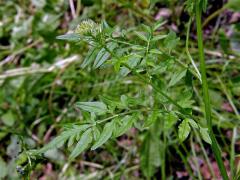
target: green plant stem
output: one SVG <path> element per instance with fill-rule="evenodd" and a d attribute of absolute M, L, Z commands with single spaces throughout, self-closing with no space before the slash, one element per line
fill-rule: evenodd
<path fill-rule="evenodd" d="M 200 6 L 201 5 L 200 3 L 196 3 L 196 15 L 197 31 L 198 47 L 200 63 L 200 67 L 202 82 L 203 96 L 205 108 L 205 115 L 209 132 L 210 137 L 212 141 L 212 145 L 211 146 L 218 165 L 219 169 L 224 180 L 228 180 L 228 176 L 221 157 L 221 151 L 214 134 L 212 128 L 211 109 L 209 96 L 207 80 L 206 71 L 205 57 L 204 56 L 203 42 L 202 25 L 201 20 L 202 14 L 202 10 Z"/>

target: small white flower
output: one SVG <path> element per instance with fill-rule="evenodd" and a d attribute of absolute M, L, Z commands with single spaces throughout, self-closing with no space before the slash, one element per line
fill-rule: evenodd
<path fill-rule="evenodd" d="M 89 33 L 96 35 L 97 33 L 101 32 L 101 28 L 99 24 L 95 23 L 94 21 L 89 19 L 90 20 L 85 20 L 80 23 L 75 30 L 75 33 L 82 35 L 85 35 Z"/>

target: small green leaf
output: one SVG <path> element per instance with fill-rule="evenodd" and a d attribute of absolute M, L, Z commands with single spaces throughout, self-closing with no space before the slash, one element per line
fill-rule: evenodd
<path fill-rule="evenodd" d="M 62 40 L 73 41 L 71 42 L 76 42 L 81 40 L 80 35 L 75 33 L 70 33 L 72 34 L 68 34 L 57 36 L 56 39 Z"/>
<path fill-rule="evenodd" d="M 109 52 L 107 52 L 105 48 L 102 48 L 98 53 L 94 62 L 93 68 L 95 68 L 95 69 L 102 65 L 110 56 Z"/>
<path fill-rule="evenodd" d="M 8 112 L 4 114 L 1 118 L 3 123 L 8 126 L 13 126 L 15 121 L 15 119 L 14 115 L 12 111 L 8 111 Z"/>
<path fill-rule="evenodd" d="M 142 40 L 146 42 L 148 42 L 148 39 L 145 34 L 141 33 L 143 32 L 134 31 L 135 34 Z"/>
<path fill-rule="evenodd" d="M 105 125 L 101 134 L 99 138 L 94 144 L 91 149 L 91 150 L 95 150 L 96 149 L 102 145 L 110 138 L 111 138 L 113 131 L 114 124 L 113 124 L 114 122 L 112 121 L 110 122 L 105 124 Z"/>
<path fill-rule="evenodd" d="M 167 37 L 167 35 L 159 35 L 155 36 L 150 40 L 154 42 L 155 41 L 161 40 Z"/>
<path fill-rule="evenodd" d="M 144 123 L 143 127 L 145 127 L 143 128 L 149 127 L 157 120 L 158 116 L 158 112 L 157 111 L 153 111 L 150 115 L 149 117 L 148 115 L 148 117 Z"/>
<path fill-rule="evenodd" d="M 105 96 L 100 96 L 101 100 L 107 104 L 108 104 L 108 108 L 112 110 L 113 111 L 114 111 L 116 107 L 122 108 L 122 106 L 118 99 L 114 98 L 113 97 L 104 95 Z"/>
<path fill-rule="evenodd" d="M 203 140 L 209 144 L 212 144 L 212 142 L 208 132 L 208 130 L 209 129 L 200 127 L 200 133 Z"/>
<path fill-rule="evenodd" d="M 134 50 L 141 51 L 145 51 L 146 47 L 139 45 L 134 45 L 130 47 Z"/>
<path fill-rule="evenodd" d="M 95 69 L 99 67 L 110 57 L 110 53 L 104 48 L 102 48 L 97 55 L 93 65 L 93 69 L 94 67 Z M 117 47 L 117 44 L 113 42 L 114 43 L 110 43 L 107 45 L 107 49 L 110 51 L 111 51 Z"/>
<path fill-rule="evenodd" d="M 8 170 L 7 165 L 4 160 L 0 157 L 0 179 L 4 179 L 4 178 L 7 174 Z"/>
<path fill-rule="evenodd" d="M 188 110 L 184 112 L 190 111 L 188 112 L 191 113 L 192 103 L 193 105 L 194 101 L 195 100 L 191 99 L 193 91 L 191 89 L 187 89 L 187 90 L 180 92 L 179 93 L 178 104 L 186 110 Z"/>
<path fill-rule="evenodd" d="M 97 102 L 98 101 L 94 102 L 78 102 L 76 103 L 76 107 L 80 108 L 81 109 L 89 112 L 92 113 L 92 112 L 97 114 L 100 115 L 105 114 L 108 110 L 106 105 L 102 102 Z"/>
<path fill-rule="evenodd" d="M 87 55 L 84 60 L 82 64 L 81 65 L 82 68 L 84 68 L 88 66 L 90 64 L 95 60 L 97 55 L 99 51 L 99 48 L 98 47 L 94 47 L 92 48 L 88 51 Z"/>
<path fill-rule="evenodd" d="M 240 1 L 238 0 L 229 0 L 227 4 L 226 3 L 226 7 L 235 11 L 239 11 L 240 9 Z"/>
<path fill-rule="evenodd" d="M 136 119 L 135 116 L 130 116 L 128 115 L 126 116 L 122 119 L 119 121 L 120 126 L 119 124 L 116 129 L 115 128 L 113 133 L 115 138 L 116 137 L 123 135 L 126 132 L 131 128 L 133 124 Z"/>
<path fill-rule="evenodd" d="M 151 48 L 150 53 L 155 54 L 162 55 L 163 53 L 163 52 L 157 49 L 152 49 Z"/>
<path fill-rule="evenodd" d="M 170 87 L 175 85 L 176 84 L 186 75 L 187 70 L 185 70 L 178 72 L 174 73 L 170 81 L 168 86 Z"/>
<path fill-rule="evenodd" d="M 26 153 L 27 152 L 23 152 L 19 154 L 18 155 L 16 161 L 15 161 L 17 165 L 21 165 L 20 166 L 24 164 L 28 161 L 28 157 Z"/>
<path fill-rule="evenodd" d="M 143 173 L 147 178 L 147 179 L 151 179 L 152 175 L 153 176 L 157 169 L 161 164 L 161 154 L 163 150 L 162 146 L 161 146 L 159 138 L 154 131 L 154 126 L 151 126 L 150 132 L 148 131 L 149 132 L 145 135 L 144 140 L 141 147 L 140 154 L 140 166 Z"/>
<path fill-rule="evenodd" d="M 155 31 L 168 22 L 166 21 L 159 21 L 155 23 L 153 29 Z"/>
<path fill-rule="evenodd" d="M 152 32 L 152 30 L 150 26 L 144 24 L 140 25 L 142 26 L 145 32 L 146 32 L 150 35 Z"/>
<path fill-rule="evenodd" d="M 59 147 L 61 147 L 59 146 L 66 142 L 68 138 L 70 138 L 71 135 L 69 131 L 65 131 L 67 132 L 64 132 L 55 138 L 49 143 L 45 146 L 37 151 L 37 154 L 40 154 L 46 152 L 47 150 Z"/>
<path fill-rule="evenodd" d="M 81 153 L 85 150 L 92 141 L 93 137 L 92 139 L 92 132 L 91 134 L 92 129 L 89 128 L 88 130 L 83 133 L 79 141 L 70 155 L 70 157 L 69 157 L 71 160 L 78 156 Z"/>
<path fill-rule="evenodd" d="M 198 125 L 194 120 L 190 119 L 188 121 L 192 128 L 198 129 L 200 127 Z"/>
<path fill-rule="evenodd" d="M 68 141 L 67 147 L 69 147 L 73 145 L 75 138 L 75 136 L 71 136 Z"/>
<path fill-rule="evenodd" d="M 164 123 L 164 130 L 167 131 L 171 129 L 177 121 L 178 120 L 178 116 L 173 112 L 170 112 L 167 116 L 167 117 Z"/>
<path fill-rule="evenodd" d="M 100 136 L 100 132 L 98 128 L 95 126 L 92 128 L 93 134 L 93 138 L 96 142 L 98 140 Z"/>
<path fill-rule="evenodd" d="M 201 6 L 203 11 L 206 12 L 208 3 L 208 0 L 201 0 Z"/>
<path fill-rule="evenodd" d="M 195 0 L 186 0 L 185 4 L 186 6 L 185 8 L 191 16 L 192 14 L 193 16 L 195 4 L 196 3 Z"/>
<path fill-rule="evenodd" d="M 188 119 L 184 119 L 178 127 L 178 136 L 180 141 L 182 142 L 187 138 L 189 134 L 191 129 L 189 125 Z"/>
<path fill-rule="evenodd" d="M 165 47 L 170 51 L 176 47 L 178 42 L 179 42 L 180 38 L 177 38 L 176 33 L 174 31 L 170 31 L 166 38 L 165 37 L 164 43 Z"/>

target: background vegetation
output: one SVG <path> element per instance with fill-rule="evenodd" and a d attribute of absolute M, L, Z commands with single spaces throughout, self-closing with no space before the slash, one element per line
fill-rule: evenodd
<path fill-rule="evenodd" d="M 2 0 L 0 4 L 0 143 L 0 179 L 18 179 L 22 178 L 39 179 L 178 179 L 222 179 L 212 151 L 205 118 L 200 76 L 198 72 L 199 66 L 196 23 L 194 16 L 187 11 L 191 8 L 191 1 L 163 0 L 68 0 Z M 214 133 L 221 148 L 221 156 L 230 179 L 239 178 L 240 161 L 238 155 L 240 151 L 239 131 L 240 83 L 240 26 L 239 1 L 209 0 L 202 18 L 203 26 L 204 49 L 207 68 L 207 73 Z M 80 155 L 74 151 L 75 137 L 65 145 L 60 147 L 62 139 L 48 148 L 47 144 L 56 137 L 60 137 L 64 129 L 80 127 L 84 122 L 96 122 L 100 124 L 94 132 L 103 132 L 105 127 L 101 124 L 113 119 L 121 124 L 129 122 L 119 134 L 104 143 L 93 144 L 92 150 L 85 148 Z M 74 32 L 77 25 L 87 19 L 91 19 L 98 24 L 91 29 L 95 32 L 102 22 L 107 40 L 112 37 L 119 45 L 112 49 L 110 55 L 104 60 L 94 57 L 92 64 L 85 64 L 92 58 L 89 54 L 90 44 L 83 41 L 73 41 L 79 38 L 75 36 L 69 41 L 62 41 L 67 37 L 61 35 Z M 157 93 L 159 88 L 185 110 L 180 112 L 163 94 Z M 88 109 L 83 102 L 101 102 L 105 104 L 95 104 L 97 109 Z M 151 79 L 151 84 L 139 78 L 139 75 Z M 192 119 L 184 118 L 185 114 L 191 114 Z M 42 153 L 28 154 L 37 149 Z M 122 66 L 126 63 L 135 71 Z M 149 32 L 151 38 L 146 39 Z"/>

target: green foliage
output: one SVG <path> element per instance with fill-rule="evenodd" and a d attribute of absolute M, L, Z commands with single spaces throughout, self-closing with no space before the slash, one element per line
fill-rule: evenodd
<path fill-rule="evenodd" d="M 76 107 L 77 107 L 84 110 L 89 112 L 91 113 L 95 113 L 101 115 L 101 114 L 105 114 L 108 110 L 106 105 L 102 102 L 78 102 L 77 104 L 76 102 Z"/>
<path fill-rule="evenodd" d="M 114 121 L 110 121 L 112 122 L 109 122 L 105 124 L 102 132 L 96 142 L 95 142 L 91 148 L 91 150 L 94 150 L 101 146 L 105 143 L 106 143 L 107 140 L 110 139 L 113 133 Z"/>
<path fill-rule="evenodd" d="M 73 125 L 73 127 L 69 128 L 67 128 L 67 130 L 62 132 L 59 136 L 54 139 L 49 143 L 47 145 L 40 149 L 33 153 L 43 153 L 50 149 L 51 149 L 55 148 L 60 147 L 67 141 L 72 141 L 71 137 L 78 139 L 79 135 L 84 131 L 88 129 L 88 128 L 92 126 L 88 124 L 84 125 Z"/>
<path fill-rule="evenodd" d="M 170 87 L 173 86 L 179 82 L 182 78 L 186 76 L 186 72 L 188 71 L 184 70 L 179 72 L 174 73 L 174 74 L 171 79 L 168 86 Z"/>
<path fill-rule="evenodd" d="M 79 154 L 85 150 L 92 141 L 93 137 L 92 139 L 92 129 L 89 129 L 85 131 L 82 135 L 80 139 L 76 145 L 69 158 L 71 159 L 76 158 Z"/>
<path fill-rule="evenodd" d="M 176 123 L 178 119 L 178 118 L 174 112 L 170 112 L 167 116 L 166 122 L 164 122 L 164 130 L 167 131 L 171 130 L 174 126 Z"/>
<path fill-rule="evenodd" d="M 141 153 L 141 168 L 144 174 L 147 178 L 151 178 L 154 174 L 156 170 L 156 167 L 159 167 L 161 163 L 160 160 L 161 145 L 159 141 L 158 136 L 154 135 L 153 128 L 149 131 L 151 132 L 146 133 L 142 146 Z"/>
<path fill-rule="evenodd" d="M 175 170 L 183 172 L 193 179 L 201 178 L 202 169 L 188 160 L 204 157 L 211 170 L 212 154 L 207 157 L 202 152 L 213 152 L 209 149 L 216 146 L 212 138 L 213 134 L 205 122 L 201 84 L 197 73 L 199 66 L 198 57 L 196 53 L 195 18 L 196 6 L 206 12 L 203 19 L 208 15 L 207 0 L 187 0 L 184 5 L 182 1 L 126 1 L 62 1 L 34 0 L 21 2 L 14 0 L 0 2 L 0 52 L 0 87 L 0 138 L 1 142 L 0 167 L 0 179 L 31 179 L 47 178 L 54 179 L 87 179 L 91 178 L 134 179 L 158 179 L 178 178 Z M 223 144 L 218 144 L 230 157 L 231 174 L 236 175 L 234 164 L 235 153 L 234 145 L 239 135 L 233 135 L 232 139 L 220 132 L 228 132 L 239 125 L 237 107 L 240 105 L 238 101 L 239 92 L 238 61 L 238 40 L 239 28 L 237 24 L 224 26 L 225 21 L 220 18 L 213 33 L 214 18 L 204 32 L 204 50 L 207 60 L 207 70 L 213 125 L 218 127 L 219 131 L 214 131 Z M 185 6 L 193 21 L 189 24 L 188 57 L 185 53 L 185 31 L 186 13 L 181 10 Z M 237 1 L 229 1 L 224 7 L 235 11 L 239 7 Z M 227 88 L 220 88 L 217 76 L 221 78 Z M 169 12 L 169 19 L 161 15 L 164 11 Z M 212 10 L 215 6 L 209 1 Z M 207 143 L 202 146 L 202 140 Z"/>
<path fill-rule="evenodd" d="M 240 2 L 237 0 L 229 0 L 227 4 L 226 3 L 226 7 L 231 9 L 235 11 L 239 11 L 240 9 Z"/>
<path fill-rule="evenodd" d="M 81 36 L 80 35 L 75 33 L 70 33 L 72 34 L 68 34 L 57 36 L 56 38 L 60 40 L 65 40 L 69 41 L 78 42 L 79 41 Z"/>
<path fill-rule="evenodd" d="M 186 0 L 185 5 L 186 5 L 186 9 L 191 16 L 194 16 L 195 7 L 198 5 L 200 5 L 201 9 L 205 12 L 206 12 L 208 3 L 208 0 Z"/>
<path fill-rule="evenodd" d="M 144 78 L 151 78 L 153 82 L 150 81 L 150 85 L 154 87 L 156 86 L 154 83 L 156 76 L 153 70 L 158 61 L 166 58 L 170 60 L 175 58 L 170 54 L 175 48 L 180 40 L 172 30 L 167 34 L 154 34 L 154 30 L 161 26 L 161 22 L 153 26 L 141 25 L 141 31 L 135 30 L 128 33 L 140 39 L 139 44 L 134 44 L 134 41 L 122 36 L 113 37 L 114 29 L 110 27 L 104 22 L 101 23 L 101 30 L 94 31 L 95 26 L 99 26 L 91 20 L 86 20 L 81 23 L 74 32 L 77 34 L 58 36 L 58 39 L 85 41 L 90 47 L 88 52 L 80 67 L 85 68 L 89 67 L 93 69 L 101 68 L 105 68 L 109 66 L 113 66 L 115 70 L 121 77 L 125 76 L 131 72 L 135 74 L 145 83 L 149 83 Z M 139 129 L 153 129 L 151 125 L 155 124 L 158 118 L 163 115 L 158 111 L 153 111 L 143 124 L 140 123 L 140 114 L 133 111 L 140 105 L 148 109 L 148 103 L 143 105 L 141 100 L 122 95 L 119 101 L 105 96 L 101 97 L 102 101 L 84 102 L 77 102 L 74 106 L 91 114 L 91 118 L 85 121 L 91 124 L 78 125 L 70 126 L 51 142 L 36 153 L 41 153 L 53 148 L 58 147 L 68 141 L 69 148 L 78 141 L 71 153 L 70 156 L 71 161 L 89 147 L 94 150 L 100 147 L 110 139 L 121 136 L 134 126 Z M 175 109 L 176 112 L 172 111 L 164 113 L 164 118 L 166 121 L 163 128 L 164 132 L 171 132 L 179 118 L 176 114 L 180 114 L 185 117 L 178 127 L 178 137 L 181 143 L 189 136 L 192 127 L 200 132 L 201 136 L 206 142 L 211 143 L 207 130 L 201 127 L 193 120 L 189 116 L 189 111 L 182 111 L 181 108 L 190 109 L 193 102 L 191 100 L 192 96 L 192 92 L 187 87 L 175 105 L 181 109 Z M 160 166 L 160 145 L 157 138 L 153 134 L 152 130 L 144 137 L 141 159 L 141 168 L 145 176 L 149 178 L 154 174 L 155 168 Z M 158 94 L 158 89 L 154 98 L 156 98 L 160 95 L 168 99 L 172 99 L 164 94 L 164 89 L 170 89 L 176 87 L 188 74 L 186 68 L 179 68 L 181 69 L 170 75 L 168 86 L 157 85 L 161 87 L 162 93 Z M 170 68 L 174 69 L 173 63 L 166 66 L 166 64 L 160 64 L 159 68 Z M 103 117 L 111 113 L 122 112 L 123 112 L 104 119 L 97 119 Z M 138 73 L 146 71 L 146 74 L 142 75 Z M 159 73 L 164 73 L 158 69 Z M 167 99 L 164 103 L 169 103 Z M 189 81 L 186 81 L 188 87 Z"/>
<path fill-rule="evenodd" d="M 168 35 L 167 34 L 165 41 L 164 39 L 164 44 L 166 48 L 170 51 L 174 49 L 175 47 L 176 49 L 177 44 L 180 39 L 178 38 L 177 37 L 175 32 L 171 31 L 170 31 Z"/>
<path fill-rule="evenodd" d="M 4 178 L 7 174 L 7 171 L 6 164 L 2 158 L 0 156 L 0 170 L 1 168 L 0 174 L 0 178 Z"/>
<path fill-rule="evenodd" d="M 189 125 L 189 121 L 188 119 L 184 119 L 178 127 L 178 136 L 180 141 L 183 142 L 189 135 L 191 129 Z"/>
<path fill-rule="evenodd" d="M 131 116 L 127 115 L 126 116 L 120 119 L 119 118 L 115 120 L 115 125 L 113 133 L 114 137 L 117 137 L 122 135 L 128 131 L 129 129 L 133 127 L 133 123 L 135 122 L 136 118 L 136 116 L 134 115 Z"/>
<path fill-rule="evenodd" d="M 200 133 L 204 141 L 210 144 L 212 144 L 212 141 L 210 137 L 208 132 L 208 128 L 204 128 L 200 127 Z"/>

